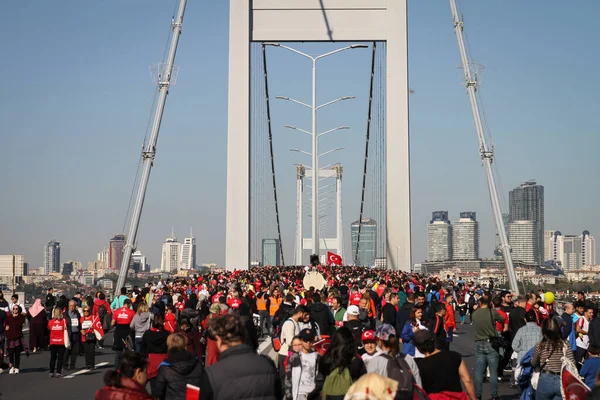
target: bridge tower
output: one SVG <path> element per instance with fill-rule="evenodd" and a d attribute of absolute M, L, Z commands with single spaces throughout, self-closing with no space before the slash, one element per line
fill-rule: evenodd
<path fill-rule="evenodd" d="M 408 118 L 407 10 L 405 0 L 230 0 L 229 86 L 228 99 L 227 197 L 226 204 L 226 268 L 249 268 L 250 245 L 250 42 L 335 42 L 377 41 L 387 42 L 386 67 L 386 111 L 387 197 L 387 236 L 386 250 L 388 267 L 409 271 L 411 266 L 409 125 Z"/>

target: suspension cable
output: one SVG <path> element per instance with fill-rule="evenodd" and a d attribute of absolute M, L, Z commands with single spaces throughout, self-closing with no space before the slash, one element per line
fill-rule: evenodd
<path fill-rule="evenodd" d="M 376 46 L 376 42 L 373 43 L 370 84 L 369 95 L 368 116 L 366 134 L 365 152 L 363 173 L 362 186 L 359 223 L 357 237 L 357 241 L 354 258 L 355 265 L 358 261 L 362 222 L 364 209 L 365 189 L 367 174 L 368 157 L 372 112 L 373 93 L 374 85 L 375 66 Z"/>
<path fill-rule="evenodd" d="M 271 121 L 270 102 L 268 84 L 268 80 L 267 65 L 265 45 L 262 45 L 263 68 L 265 91 L 265 95 L 267 119 L 270 154 L 273 193 L 275 205 L 277 227 L 281 258 L 283 266 L 285 266 L 285 261 L 283 249 L 280 222 L 276 182 L 273 145 L 273 141 Z"/>

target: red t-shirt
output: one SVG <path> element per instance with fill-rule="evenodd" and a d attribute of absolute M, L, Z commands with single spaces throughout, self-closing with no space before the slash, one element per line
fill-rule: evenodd
<path fill-rule="evenodd" d="M 64 333 L 66 329 L 66 323 L 64 319 L 53 319 L 48 322 L 48 329 L 50 333 L 50 345 L 60 345 L 64 346 Z"/>
<path fill-rule="evenodd" d="M 361 298 L 362 300 L 362 294 L 359 292 L 355 292 L 351 295 L 351 299 L 350 304 L 358 306 L 360 303 Z"/>
<path fill-rule="evenodd" d="M 125 307 L 124 307 L 117 309 L 113 314 L 113 320 L 115 320 L 117 325 L 130 325 L 130 324 L 132 320 L 135 315 L 135 311 Z"/>
<path fill-rule="evenodd" d="M 181 313 L 184 309 L 184 303 L 182 302 L 177 302 L 175 305 L 175 306 Z"/>
<path fill-rule="evenodd" d="M 496 322 L 496 330 L 499 332 L 503 332 L 504 326 L 506 324 L 508 324 L 508 314 L 504 311 L 500 309 L 495 309 L 502 317 L 504 320 L 504 322 L 502 323 Z"/>
<path fill-rule="evenodd" d="M 214 295 L 213 296 L 211 300 L 211 303 L 218 303 L 219 301 L 219 299 L 222 294 L 218 294 L 218 293 Z"/>
<path fill-rule="evenodd" d="M 165 330 L 170 331 L 168 332 L 174 333 L 176 328 L 176 319 L 175 314 L 169 313 L 168 312 L 165 316 L 164 321 L 164 326 Z"/>

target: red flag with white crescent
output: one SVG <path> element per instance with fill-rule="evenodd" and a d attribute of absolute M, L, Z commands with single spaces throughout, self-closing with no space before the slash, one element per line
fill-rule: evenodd
<path fill-rule="evenodd" d="M 327 259 L 328 265 L 342 265 L 342 259 L 340 255 L 330 252 L 328 252 L 327 255 Z"/>

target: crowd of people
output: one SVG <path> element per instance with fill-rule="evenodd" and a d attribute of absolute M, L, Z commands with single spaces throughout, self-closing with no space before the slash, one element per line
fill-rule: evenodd
<path fill-rule="evenodd" d="M 577 302 L 566 304 L 561 316 L 554 307 L 554 297 L 541 291 L 514 298 L 509 291 L 494 291 L 455 276 L 442 278 L 378 269 L 318 266 L 318 273 L 323 277 L 324 287 L 307 286 L 304 279 L 309 267 L 267 267 L 146 283 L 143 287 L 124 288 L 110 301 L 102 291 L 85 296 L 78 292 L 72 299 L 55 296 L 50 288 L 43 304 L 40 298 L 27 311 L 14 295 L 10 305 L 0 296 L 0 352 L 6 348 L 9 358 L 9 374 L 19 373 L 21 352 L 50 350 L 49 377 L 61 377 L 64 370 L 75 369 L 80 356 L 86 369 L 94 369 L 96 350 L 105 348 L 104 335 L 111 330 L 115 369 L 105 374 L 105 386 L 96 393 L 97 400 L 132 399 L 185 399 L 188 384 L 199 387 L 199 399 L 278 399 L 295 400 L 322 399 L 482 399 L 484 381 L 488 379 L 492 399 L 498 398 L 499 382 L 518 388 L 524 398 L 555 399 L 562 397 L 559 375 L 566 361 L 594 389 L 600 365 L 600 320 L 594 305 L 580 292 Z M 460 325 L 473 324 L 476 368 L 472 376 L 459 352 L 453 351 L 452 342 Z M 29 319 L 29 344 L 24 340 L 23 325 Z M 511 371 L 511 378 L 505 379 L 505 371 Z"/>

